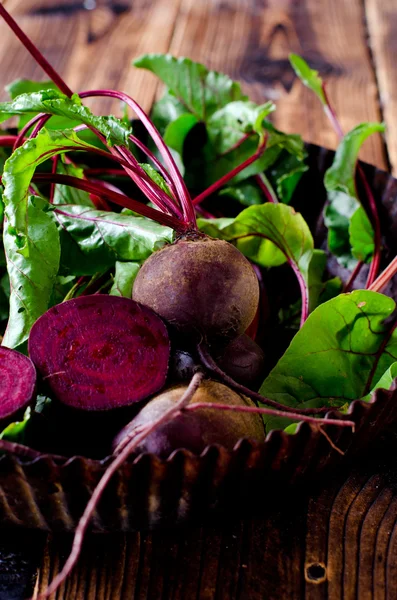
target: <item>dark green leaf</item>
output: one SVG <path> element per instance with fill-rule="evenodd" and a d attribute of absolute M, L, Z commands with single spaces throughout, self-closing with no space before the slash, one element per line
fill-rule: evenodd
<path fill-rule="evenodd" d="M 146 54 L 133 61 L 135 66 L 149 70 L 159 77 L 185 108 L 185 112 L 190 112 L 200 120 L 205 122 L 210 115 L 230 102 L 247 98 L 241 92 L 240 84 L 231 80 L 227 75 L 208 70 L 204 65 L 194 62 L 187 58 L 176 58 L 170 55 L 158 54 Z"/>
<path fill-rule="evenodd" d="M 291 201 L 294 192 L 304 172 L 308 170 L 308 166 L 305 164 L 303 159 L 293 154 L 283 151 L 277 160 L 269 169 L 267 173 L 272 184 L 275 188 L 280 201 L 287 204 Z"/>
<path fill-rule="evenodd" d="M 391 388 L 397 377 L 397 362 L 394 362 L 387 370 L 377 382 L 368 395 L 362 398 L 362 400 L 369 401 L 372 399 L 373 394 L 376 389 L 384 389 L 388 390 Z"/>
<path fill-rule="evenodd" d="M 396 360 L 397 354 L 397 332 L 390 333 L 390 327 L 385 324 L 385 320 L 395 311 L 395 301 L 381 294 L 365 290 L 361 290 L 348 294 L 342 294 L 319 306 L 309 317 L 303 326 L 293 339 L 288 349 L 262 385 L 261 393 L 265 396 L 292 407 L 315 406 L 342 406 L 367 394 Z M 284 420 L 276 426 L 285 426 L 289 420 Z M 267 427 L 273 427 L 277 424 L 272 420 Z"/>
<path fill-rule="evenodd" d="M 183 152 L 184 144 L 186 137 L 191 130 L 198 122 L 197 117 L 189 113 L 185 113 L 169 123 L 164 132 L 164 140 L 168 146 L 177 152 L 182 156 Z"/>
<path fill-rule="evenodd" d="M 117 260 L 115 267 L 114 283 L 110 291 L 110 295 L 120 296 L 130 298 L 132 297 L 132 292 L 133 284 L 140 268 L 140 264 L 135 262 L 118 262 Z"/>
<path fill-rule="evenodd" d="M 237 201 L 245 207 L 262 204 L 264 199 L 262 193 L 259 188 L 257 184 L 249 182 L 242 182 L 242 183 L 227 187 L 222 189 L 219 194 L 221 196 L 226 196 L 231 198 Z"/>

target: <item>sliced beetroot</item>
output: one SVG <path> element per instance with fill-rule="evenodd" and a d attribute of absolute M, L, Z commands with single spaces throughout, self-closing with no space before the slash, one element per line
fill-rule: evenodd
<path fill-rule="evenodd" d="M 67 405 L 86 410 L 106 410 L 129 405 L 146 398 L 163 387 L 167 375 L 170 347 L 167 330 L 161 319 L 150 309 L 129 299 L 105 295 L 93 295 L 70 300 L 48 310 L 33 326 L 29 340 L 29 353 L 44 381 L 57 399 Z"/>
<path fill-rule="evenodd" d="M 0 422 L 1 426 L 5 425 L 8 421 L 21 412 L 32 402 L 35 396 L 36 384 L 36 371 L 34 365 L 30 359 L 24 355 L 16 351 L 0 346 Z"/>

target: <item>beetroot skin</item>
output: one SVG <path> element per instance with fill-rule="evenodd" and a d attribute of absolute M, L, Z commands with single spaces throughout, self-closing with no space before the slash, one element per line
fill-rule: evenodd
<path fill-rule="evenodd" d="M 25 409 L 35 399 L 36 385 L 36 370 L 31 360 L 19 352 L 0 346 L 0 424 L 3 427 Z"/>
<path fill-rule="evenodd" d="M 247 335 L 243 334 L 234 340 L 230 342 L 220 355 L 216 357 L 216 363 L 223 371 L 237 382 L 247 387 L 252 390 L 257 390 L 263 382 L 265 365 L 265 356 L 261 348 Z"/>
<path fill-rule="evenodd" d="M 163 387 L 167 375 L 170 347 L 167 330 L 161 319 L 148 308 L 126 298 L 103 295 L 95 295 L 73 299 L 51 308 L 32 327 L 29 342 L 29 353 L 43 380 L 58 400 L 72 407 L 89 410 L 106 410 L 129 405 L 146 398 Z"/>
<path fill-rule="evenodd" d="M 166 459 L 176 449 L 185 448 L 199 455 L 208 445 L 218 444 L 232 450 L 240 439 L 249 438 L 258 441 L 264 441 L 264 427 L 262 417 L 254 413 L 241 413 L 211 409 L 200 409 L 194 412 L 185 413 L 176 417 L 171 421 L 159 427 L 143 440 L 137 451 L 153 453 Z M 115 438 L 113 445 L 114 449 L 136 430 L 148 425 L 157 419 L 179 401 L 188 386 L 181 385 L 170 389 L 153 398 L 123 430 Z M 251 400 L 235 392 L 223 384 L 213 381 L 203 381 L 193 396 L 191 404 L 198 402 L 245 406 L 255 406 Z"/>
<path fill-rule="evenodd" d="M 203 237 L 193 241 L 181 240 L 154 253 L 143 264 L 136 278 L 133 289 L 133 299 L 150 307 L 170 324 L 184 333 L 212 341 L 216 339 L 232 339 L 245 331 L 254 318 L 258 307 L 259 295 L 259 285 L 254 271 L 248 260 L 232 245 L 224 241 Z"/>

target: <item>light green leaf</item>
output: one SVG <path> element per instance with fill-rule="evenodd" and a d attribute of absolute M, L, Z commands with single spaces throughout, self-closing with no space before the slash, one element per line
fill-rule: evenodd
<path fill-rule="evenodd" d="M 10 228 L 6 227 L 4 233 L 4 244 L 11 289 L 9 319 L 3 342 L 9 348 L 19 348 L 28 338 L 30 330 L 35 321 L 48 309 L 60 261 L 60 248 L 59 235 L 56 227 L 48 213 L 44 212 L 42 200 L 33 196 L 29 200 L 26 212 L 25 247 L 27 252 L 21 253 L 15 243 L 15 236 L 10 232 Z"/>
<path fill-rule="evenodd" d="M 290 62 L 296 74 L 303 84 L 313 91 L 318 97 L 323 105 L 327 105 L 326 98 L 323 89 L 323 82 L 317 71 L 310 68 L 305 60 L 297 54 L 291 53 L 289 57 Z"/>
<path fill-rule="evenodd" d="M 184 144 L 186 137 L 191 130 L 198 122 L 197 117 L 194 115 L 189 113 L 185 113 L 169 123 L 164 132 L 164 140 L 166 144 L 177 152 L 182 156 Z"/>
<path fill-rule="evenodd" d="M 390 329 L 384 322 L 395 311 L 395 302 L 390 298 L 378 293 L 365 290 L 361 290 L 346 294 L 342 294 L 319 306 L 308 318 L 303 326 L 293 339 L 288 349 L 264 382 L 260 390 L 263 395 L 291 407 L 326 406 L 340 407 L 364 396 L 368 393 L 397 358 L 397 332 Z M 289 420 L 284 420 L 276 426 L 285 426 Z M 276 422 L 272 421 L 267 427 L 274 427 Z"/>
<path fill-rule="evenodd" d="M 112 295 L 130 298 L 132 297 L 132 291 L 133 285 L 141 264 L 132 262 L 122 262 L 116 261 L 114 282 L 109 294 Z"/>

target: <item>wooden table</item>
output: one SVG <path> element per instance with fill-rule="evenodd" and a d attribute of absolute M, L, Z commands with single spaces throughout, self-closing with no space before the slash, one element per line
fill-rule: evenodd
<path fill-rule="evenodd" d="M 379 137 L 371 137 L 361 152 L 362 159 L 397 173 L 397 70 L 394 64 L 397 53 L 397 0 L 112 0 L 6 0 L 7 7 L 75 91 L 103 86 L 118 88 L 130 93 L 148 109 L 159 90 L 155 78 L 131 67 L 131 59 L 144 52 L 165 52 L 192 57 L 241 81 L 253 100 L 275 99 L 277 107 L 273 122 L 284 130 L 302 133 L 306 140 L 335 148 L 335 137 L 315 97 L 294 78 L 286 57 L 291 50 L 300 53 L 327 78 L 330 96 L 345 131 L 362 121 L 383 119 L 387 123 L 386 146 Z M 397 444 L 392 436 L 366 460 L 301 494 L 286 494 L 276 507 L 263 499 L 263 510 L 254 516 L 198 526 L 185 531 L 103 536 L 89 537 L 77 569 L 54 598 L 65 600 L 169 599 L 232 600 L 326 599 L 397 599 L 397 473 L 393 464 Z M 69 548 L 70 537 L 61 536 L 51 539 L 40 533 L 14 532 L 0 537 L 0 600 L 21 600 L 35 587 L 37 593 L 57 571 Z M 0 25 L 1 86 L 18 77 L 42 78 L 42 73 L 4 24 Z M 96 109 L 109 110 L 110 104 L 95 105 Z"/>

